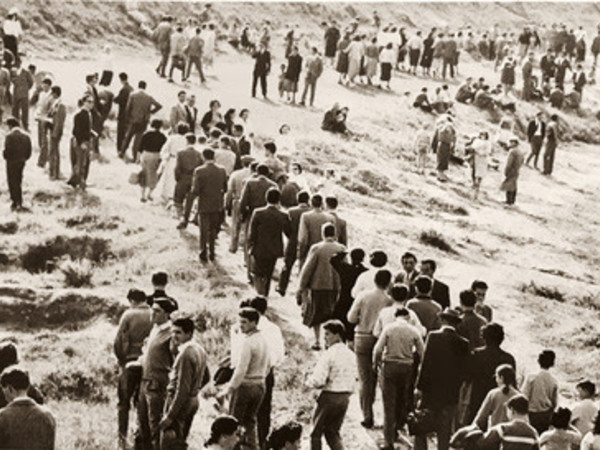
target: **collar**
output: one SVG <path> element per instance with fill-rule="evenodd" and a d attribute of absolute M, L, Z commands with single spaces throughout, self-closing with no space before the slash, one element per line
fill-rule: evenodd
<path fill-rule="evenodd" d="M 164 324 L 156 326 L 157 331 L 159 332 L 164 331 L 170 328 L 171 324 L 170 321 L 168 321 L 164 323 Z"/>
<path fill-rule="evenodd" d="M 445 331 L 450 331 L 454 332 L 456 331 L 455 327 L 454 327 L 450 325 L 442 325 L 440 329 L 440 330 Z"/>

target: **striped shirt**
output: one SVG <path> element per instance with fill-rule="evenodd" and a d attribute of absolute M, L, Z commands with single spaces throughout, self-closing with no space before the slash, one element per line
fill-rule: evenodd
<path fill-rule="evenodd" d="M 515 419 L 515 420 L 492 427 L 483 437 L 478 443 L 478 448 L 483 448 L 491 450 L 501 449 L 504 450 L 536 450 L 539 448 L 538 439 L 538 435 L 535 429 L 530 426 L 526 421 Z"/>
<path fill-rule="evenodd" d="M 323 354 L 317 363 L 314 371 L 308 381 L 308 385 L 314 388 L 319 388 L 324 392 L 350 393 L 354 391 L 357 376 L 356 361 L 354 353 L 343 343 L 339 342 L 329 347 Z"/>

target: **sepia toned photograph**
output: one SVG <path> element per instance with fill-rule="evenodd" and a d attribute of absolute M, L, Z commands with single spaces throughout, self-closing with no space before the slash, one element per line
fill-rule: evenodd
<path fill-rule="evenodd" d="M 600 370 L 600 97 L 596 69 L 600 46 L 600 2 L 372 2 L 0 0 L 0 450 L 41 450 L 600 450 L 600 405 L 596 393 Z"/>

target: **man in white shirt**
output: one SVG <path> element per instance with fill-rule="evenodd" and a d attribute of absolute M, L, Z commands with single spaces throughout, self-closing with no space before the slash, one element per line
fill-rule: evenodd
<path fill-rule="evenodd" d="M 45 167 L 48 160 L 48 144 L 47 123 L 48 125 L 47 117 L 53 102 L 52 92 L 51 94 L 52 80 L 49 78 L 45 78 L 41 84 L 42 91 L 40 92 L 35 117 L 37 123 L 38 133 L 38 143 L 40 151 L 37 165 L 42 168 Z"/>
<path fill-rule="evenodd" d="M 396 282 L 389 290 L 389 294 L 394 302 L 394 304 L 381 310 L 378 317 L 373 330 L 373 335 L 377 338 L 379 338 L 384 328 L 396 320 L 395 314 L 398 309 L 405 307 L 410 293 L 408 286 Z M 409 316 L 408 314 L 407 322 L 415 328 L 420 335 L 424 338 L 427 334 L 427 330 L 421 323 L 417 314 L 413 310 L 408 309 Z"/>
<path fill-rule="evenodd" d="M 407 45 L 409 53 L 410 71 L 416 76 L 417 67 L 419 62 L 421 51 L 423 44 L 423 40 L 421 35 L 421 31 L 417 31 L 408 41 L 406 45 Z"/>
<path fill-rule="evenodd" d="M 323 354 L 317 363 L 314 371 L 307 381 L 308 386 L 321 390 L 313 419 L 313 428 L 311 432 L 311 450 L 321 450 L 323 434 L 330 449 L 342 449 L 343 445 L 340 432 L 347 410 L 350 397 L 354 390 L 356 379 L 356 367 L 354 354 L 344 343 L 345 326 L 337 320 L 330 320 L 323 325 L 324 337 L 327 350 Z"/>
<path fill-rule="evenodd" d="M 384 251 L 374 251 L 370 256 L 370 260 L 371 268 L 360 275 L 357 279 L 351 292 L 353 298 L 356 299 L 360 293 L 366 290 L 370 290 L 375 287 L 374 280 L 375 273 L 377 269 L 382 269 L 386 267 L 388 259 Z"/>

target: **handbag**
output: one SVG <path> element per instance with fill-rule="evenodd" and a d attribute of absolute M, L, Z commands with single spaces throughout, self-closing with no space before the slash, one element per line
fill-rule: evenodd
<path fill-rule="evenodd" d="M 435 431 L 436 425 L 435 414 L 430 409 L 419 407 L 409 414 L 407 418 L 407 422 L 410 435 L 425 435 Z"/>

